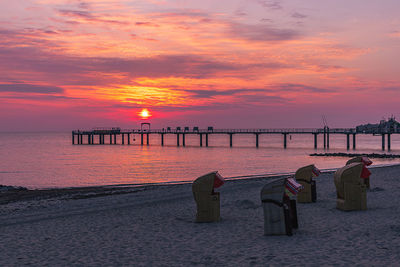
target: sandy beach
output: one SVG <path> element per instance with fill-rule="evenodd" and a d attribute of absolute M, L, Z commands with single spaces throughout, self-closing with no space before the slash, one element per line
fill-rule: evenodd
<path fill-rule="evenodd" d="M 194 223 L 196 208 L 191 189 L 191 184 L 118 188 L 75 190 L 55 190 L 50 194 L 45 192 L 27 193 L 19 200 L 16 195 L 5 198 L 3 192 L 0 208 L 0 266 L 193 266 L 277 266 L 281 265 L 306 266 L 355 266 L 398 266 L 400 259 L 400 208 L 398 202 L 400 198 L 400 165 L 371 169 L 371 188 L 367 193 L 368 211 L 344 212 L 336 209 L 336 194 L 332 172 L 317 177 L 317 203 L 298 204 L 297 209 L 300 229 L 294 231 L 294 236 L 263 236 L 263 215 L 259 193 L 266 179 L 229 181 L 218 190 L 221 194 L 221 221 L 214 223 Z"/>

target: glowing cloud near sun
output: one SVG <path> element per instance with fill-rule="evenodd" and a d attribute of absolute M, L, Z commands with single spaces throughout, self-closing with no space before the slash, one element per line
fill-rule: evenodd
<path fill-rule="evenodd" d="M 145 108 L 143 109 L 139 112 L 139 116 L 140 118 L 146 120 L 144 119 L 148 119 L 152 116 L 148 109 Z"/>

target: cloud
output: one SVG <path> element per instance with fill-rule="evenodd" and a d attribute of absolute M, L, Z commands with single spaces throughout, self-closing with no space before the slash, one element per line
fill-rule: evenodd
<path fill-rule="evenodd" d="M 128 23 L 126 22 L 114 20 L 107 19 L 108 15 L 107 14 L 99 16 L 92 14 L 90 11 L 86 10 L 81 10 L 63 9 L 59 9 L 58 12 L 63 16 L 71 18 L 75 18 L 87 21 L 88 22 L 94 22 L 109 23 L 114 24 L 127 25 Z M 72 23 L 80 23 L 76 21 L 75 21 Z"/>
<path fill-rule="evenodd" d="M 224 71 L 239 70 L 244 67 L 239 64 L 219 62 L 192 55 L 177 55 L 157 56 L 141 58 L 133 58 L 127 59 L 123 58 L 111 57 L 106 58 L 100 57 L 77 57 L 53 54 L 50 54 L 33 47 L 17 47 L 9 48 L 0 46 L 0 69 L 24 71 L 31 73 L 44 73 L 49 76 L 55 75 L 59 76 L 53 78 L 64 78 L 70 81 L 76 79 L 84 78 L 88 74 L 93 74 L 97 72 L 110 74 L 115 73 L 124 73 L 131 78 L 146 77 L 187 77 L 196 78 L 213 77 L 219 72 Z"/>
<path fill-rule="evenodd" d="M 46 101 L 63 100 L 84 100 L 87 98 L 73 97 L 66 96 L 60 95 L 33 95 L 29 94 L 31 95 L 24 95 L 0 96 L 0 98 L 5 99 L 15 99 L 34 100 Z"/>
<path fill-rule="evenodd" d="M 136 22 L 135 25 L 138 26 L 142 26 L 155 27 L 159 27 L 159 25 L 151 22 Z"/>
<path fill-rule="evenodd" d="M 6 92 L 27 93 L 39 93 L 46 94 L 59 93 L 63 93 L 64 91 L 62 88 L 54 86 L 44 86 L 40 85 L 24 84 L 20 83 L 22 84 L 0 84 L 0 92 Z"/>
<path fill-rule="evenodd" d="M 394 31 L 390 32 L 388 36 L 392 38 L 400 38 L 400 31 Z"/>
<path fill-rule="evenodd" d="M 247 104 L 255 104 L 263 106 L 266 105 L 277 104 L 281 104 L 290 102 L 290 99 L 279 96 L 271 95 L 248 94 L 250 95 L 242 95 L 240 96 L 240 100 Z"/>
<path fill-rule="evenodd" d="M 281 84 L 277 84 L 270 87 L 269 86 L 270 90 L 286 92 L 305 92 L 322 93 L 326 93 L 335 92 L 336 90 L 329 88 L 322 88 L 301 84 L 287 83 L 283 83 Z"/>
<path fill-rule="evenodd" d="M 258 3 L 262 6 L 269 9 L 275 10 L 279 10 L 283 9 L 279 1 L 263 0 L 258 0 Z"/>
<path fill-rule="evenodd" d="M 192 97 L 199 98 L 210 98 L 216 96 L 230 96 L 242 93 L 243 92 L 255 92 L 266 91 L 263 89 L 241 89 L 221 90 L 213 90 L 205 89 L 201 89 L 199 90 L 182 90 L 192 95 Z"/>
<path fill-rule="evenodd" d="M 299 19 L 303 19 L 308 17 L 309 16 L 296 12 L 294 12 L 291 16 L 291 17 Z"/>
<path fill-rule="evenodd" d="M 301 36 L 300 32 L 290 29 L 282 29 L 274 28 L 270 26 L 263 24 L 249 25 L 237 23 L 230 23 L 230 34 L 235 38 L 240 38 L 252 41 L 284 41 L 296 39 L 299 39 Z"/>

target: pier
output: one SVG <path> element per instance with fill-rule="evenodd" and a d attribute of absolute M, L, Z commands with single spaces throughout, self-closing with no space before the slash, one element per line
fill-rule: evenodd
<path fill-rule="evenodd" d="M 259 148 L 259 136 L 267 134 L 281 135 L 283 138 L 282 146 L 287 149 L 287 135 L 308 134 L 314 136 L 314 148 L 318 149 L 318 135 L 323 135 L 323 149 L 329 149 L 330 145 L 330 135 L 346 135 L 346 147 L 349 151 L 352 142 L 352 148 L 356 150 L 356 135 L 363 134 L 380 135 L 382 139 L 382 150 L 385 150 L 387 141 L 387 151 L 391 150 L 391 134 L 395 134 L 390 132 L 370 133 L 357 132 L 355 128 L 328 128 L 330 127 L 318 128 L 276 129 L 215 129 L 211 126 L 206 129 L 200 129 L 197 127 L 190 128 L 186 127 L 182 130 L 180 126 L 173 130 L 169 127 L 166 129 L 137 129 L 122 130 L 119 128 L 96 128 L 92 130 L 78 130 L 72 131 L 72 145 L 79 145 L 86 144 L 91 145 L 98 144 L 102 145 L 106 144 L 105 140 L 109 138 L 108 144 L 112 145 L 116 145 L 119 138 L 121 145 L 131 145 L 131 137 L 135 134 L 140 136 L 140 145 L 150 145 L 150 135 L 159 135 L 161 146 L 164 146 L 164 140 L 166 135 L 176 135 L 176 146 L 186 146 L 186 135 L 197 135 L 199 138 L 199 147 L 209 147 L 209 135 L 229 135 L 229 146 L 234 147 L 234 135 L 239 134 L 247 134 L 255 136 L 255 146 Z"/>

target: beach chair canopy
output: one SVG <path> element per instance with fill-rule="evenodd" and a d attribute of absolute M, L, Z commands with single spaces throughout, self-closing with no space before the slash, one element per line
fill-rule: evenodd
<path fill-rule="evenodd" d="M 279 202 L 283 202 L 282 201 L 284 194 L 285 186 L 285 182 L 286 180 L 282 178 L 277 178 L 279 179 L 274 179 L 267 182 L 269 183 L 265 184 L 260 193 L 260 197 L 262 201 L 264 200 L 271 199 Z"/>
<path fill-rule="evenodd" d="M 353 163 L 358 163 L 360 162 L 364 164 L 361 175 L 361 178 L 366 179 L 370 177 L 371 173 L 366 166 L 370 166 L 373 162 L 367 157 L 363 156 L 357 156 L 359 157 L 355 157 L 347 161 L 346 165 Z"/>
<path fill-rule="evenodd" d="M 192 188 L 193 192 L 206 192 L 211 194 L 214 188 L 217 188 L 223 185 L 225 181 L 224 180 L 222 176 L 216 171 L 215 171 L 204 175 L 196 179 L 193 183 Z"/>
<path fill-rule="evenodd" d="M 312 164 L 300 168 L 296 171 L 295 176 L 296 179 L 300 179 L 308 181 L 311 181 L 312 178 L 315 177 L 319 176 L 321 172 L 320 171 L 318 168 L 316 168 L 314 164 Z"/>
<path fill-rule="evenodd" d="M 351 163 L 347 165 L 336 171 L 334 175 L 335 184 L 337 188 L 337 192 L 339 197 L 342 198 L 344 197 L 344 183 L 360 184 L 360 180 L 363 167 L 364 167 L 363 163 Z"/>

